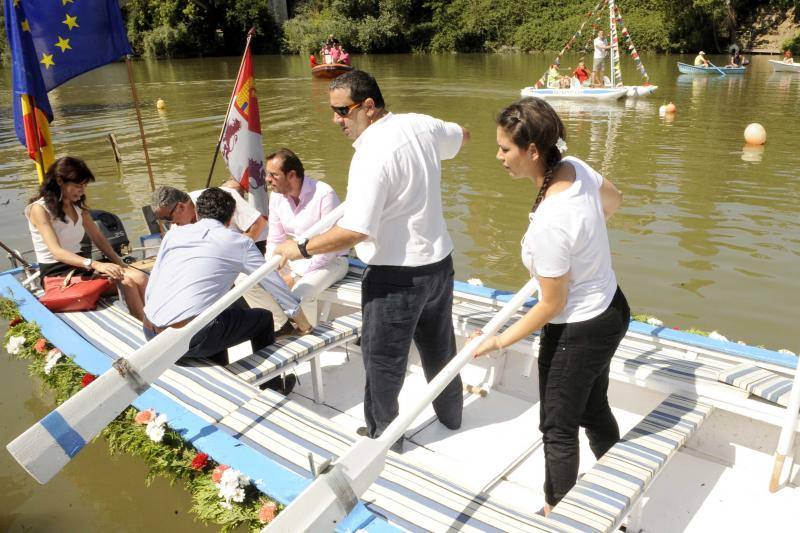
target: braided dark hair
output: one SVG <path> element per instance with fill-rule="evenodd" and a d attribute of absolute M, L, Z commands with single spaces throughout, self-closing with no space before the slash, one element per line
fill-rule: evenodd
<path fill-rule="evenodd" d="M 95 181 L 94 175 L 83 160 L 75 157 L 66 156 L 55 160 L 46 173 L 40 186 L 38 196 L 33 198 L 31 202 L 43 198 L 48 212 L 56 219 L 66 222 L 66 215 L 61 201 L 62 197 L 62 189 L 58 182 L 59 177 L 63 183 L 82 184 Z M 82 210 L 87 208 L 84 194 L 78 201 L 74 203 L 75 207 Z"/>
<path fill-rule="evenodd" d="M 542 99 L 530 97 L 521 99 L 505 108 L 497 117 L 496 122 L 511 138 L 515 145 L 522 149 L 527 150 L 531 144 L 535 145 L 543 159 L 545 167 L 544 180 L 531 209 L 531 213 L 535 212 L 545 195 L 553 180 L 553 174 L 563 157 L 557 146 L 558 138 L 566 140 L 566 136 L 563 124 L 560 118 L 553 108 Z"/>

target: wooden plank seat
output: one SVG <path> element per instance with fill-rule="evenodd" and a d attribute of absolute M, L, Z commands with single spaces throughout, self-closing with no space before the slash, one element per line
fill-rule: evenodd
<path fill-rule="evenodd" d="M 718 377 L 719 381 L 747 391 L 753 395 L 784 407 L 788 407 L 793 381 L 790 377 L 761 367 L 750 363 L 743 363 L 719 373 Z"/>
<path fill-rule="evenodd" d="M 216 422 L 254 397 L 260 392 L 258 388 L 244 382 L 231 374 L 223 368 L 204 359 L 185 360 L 172 366 L 154 383 L 153 387 L 208 422 Z M 55 314 L 71 328 L 112 360 L 129 356 L 146 342 L 140 322 L 125 312 L 105 302 L 101 302 L 95 311 Z"/>
<path fill-rule="evenodd" d="M 390 451 L 382 475 L 361 498 L 370 510 L 409 531 L 564 531 L 559 525 L 548 526 L 546 519 L 537 515 L 528 515 L 492 502 L 487 495 L 471 491 L 450 480 L 419 467 L 405 460 L 403 456 Z M 310 452 L 316 464 L 343 455 L 357 437 L 291 399 L 266 389 L 258 396 L 219 422 L 218 426 L 233 435 L 238 441 L 296 473 L 307 477 L 311 476 L 308 458 Z"/>
<path fill-rule="evenodd" d="M 280 338 L 274 343 L 251 355 L 228 365 L 227 369 L 236 376 L 253 385 L 257 385 L 285 372 L 291 368 L 311 358 L 315 399 L 319 404 L 322 400 L 321 371 L 316 357 L 323 351 L 356 339 L 360 336 L 362 320 L 360 311 L 352 314 L 339 317 L 328 323 L 319 323 L 310 334 L 299 336 L 288 336 Z"/>
<path fill-rule="evenodd" d="M 591 470 L 584 474 L 575 486 L 559 503 L 548 516 L 548 520 L 572 530 L 592 532 L 612 532 L 618 528 L 669 461 L 699 428 L 713 410 L 711 406 L 697 400 L 674 394 L 669 396 L 631 430 L 597 462 Z"/>

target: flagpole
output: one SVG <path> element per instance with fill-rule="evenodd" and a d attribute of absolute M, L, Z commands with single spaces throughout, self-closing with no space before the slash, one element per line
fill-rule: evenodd
<path fill-rule="evenodd" d="M 145 134 L 140 112 L 138 94 L 136 89 L 130 55 L 126 55 L 125 60 L 131 89 L 133 102 L 140 133 L 140 137 L 142 142 L 151 191 L 155 191 L 154 177 L 149 156 Z"/>
<path fill-rule="evenodd" d="M 44 182 L 44 176 L 48 169 L 45 168 L 41 144 L 40 130 L 39 128 L 35 101 L 32 95 L 27 94 L 28 104 L 31 110 L 31 113 L 33 117 L 35 129 L 36 147 L 40 171 L 37 168 L 37 178 L 40 184 Z"/>
<path fill-rule="evenodd" d="M 222 141 L 231 107 L 230 103 L 233 99 L 236 89 L 236 81 L 235 83 L 228 104 L 222 128 L 215 149 L 206 183 L 205 188 L 209 187 Z M 238 80 L 244 67 L 246 55 L 252 39 L 255 33 L 255 27 L 251 27 L 247 35 L 247 39 L 244 51 L 238 72 L 235 79 Z"/>

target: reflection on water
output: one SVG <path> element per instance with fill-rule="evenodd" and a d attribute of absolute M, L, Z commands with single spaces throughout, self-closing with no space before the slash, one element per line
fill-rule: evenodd
<path fill-rule="evenodd" d="M 565 123 L 570 154 L 586 159 L 625 193 L 624 205 L 609 225 L 616 272 L 635 310 L 656 314 L 669 325 L 716 330 L 752 343 L 800 350 L 793 330 L 800 317 L 793 302 L 800 295 L 797 264 L 800 251 L 797 210 L 800 185 L 797 125 L 800 121 L 800 75 L 773 73 L 765 58 L 757 57 L 745 76 L 679 76 L 673 56 L 643 57 L 657 92 L 649 98 L 600 104 L 555 103 Z M 376 55 L 353 58 L 356 65 L 375 74 L 392 111 L 426 113 L 464 124 L 474 136 L 458 157 L 445 164 L 442 190 L 446 215 L 456 248 L 454 256 L 459 279 L 479 277 L 488 285 L 509 289 L 521 286 L 526 274 L 519 261 L 519 244 L 536 191 L 530 182 L 510 180 L 494 158 L 496 150 L 494 115 L 543 73 L 549 57 L 532 55 Z M 56 119 L 52 126 L 58 153 L 84 156 L 99 179 L 89 189 L 90 204 L 118 212 L 133 237 L 146 231 L 139 208 L 149 201 L 149 187 L 124 65 L 110 65 L 80 77 L 50 93 Z M 135 71 L 156 182 L 191 189 L 204 184 L 240 58 L 215 58 L 135 63 Z M 311 79 L 304 57 L 257 56 L 256 67 L 265 149 L 287 146 L 300 153 L 309 175 L 329 181 L 343 197 L 352 146 L 331 121 L 326 82 Z M 0 191 L 0 221 L 8 244 L 28 250 L 31 244 L 20 212 L 35 188 L 31 165 L 14 137 L 10 114 L 9 70 L 0 71 Z M 763 124 L 769 133 L 766 148 L 742 147 L 744 127 L 753 121 Z M 0 480 L 23 487 L 29 505 L 44 493 L 14 467 L 12 481 Z M 123 175 L 117 178 L 113 154 L 105 136 L 116 134 L 123 159 Z M 659 118 L 658 107 L 671 100 L 678 107 L 675 116 Z M 17 381 L 23 370 L 3 371 L 0 383 Z M 637 82 L 633 65 L 623 61 L 627 83 Z M 13 404 L 31 420 L 43 410 Z M 225 178 L 224 165 L 217 164 L 214 182 Z M 157 112 L 154 101 L 164 98 L 168 108 Z M 562 64 L 571 68 L 576 58 L 566 58 Z"/>

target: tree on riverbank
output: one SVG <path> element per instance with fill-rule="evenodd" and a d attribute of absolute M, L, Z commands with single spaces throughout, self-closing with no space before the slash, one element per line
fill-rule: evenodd
<path fill-rule="evenodd" d="M 187 57 L 240 54 L 249 28 L 256 25 L 258 37 L 253 44 L 255 53 L 307 53 L 316 50 L 331 32 L 340 38 L 348 49 L 355 52 L 473 52 L 558 50 L 569 38 L 598 0 L 542 0 L 521 3 L 516 0 L 288 0 L 289 11 L 294 16 L 280 28 L 270 13 L 268 0 L 127 0 L 122 8 L 134 53 L 144 57 Z M 661 52 L 723 51 L 733 42 L 750 48 L 778 21 L 800 18 L 800 0 L 618 0 L 627 25 L 634 36 L 638 49 Z M 0 62 L 9 57 L 4 33 L 0 39 Z"/>

